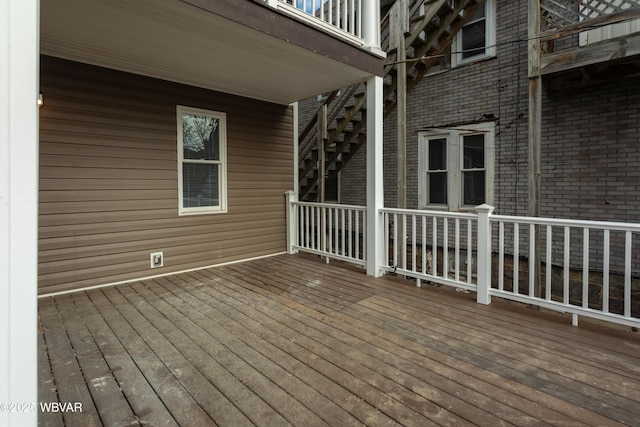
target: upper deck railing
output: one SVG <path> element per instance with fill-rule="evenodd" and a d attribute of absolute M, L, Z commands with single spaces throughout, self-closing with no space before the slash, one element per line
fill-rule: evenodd
<path fill-rule="evenodd" d="M 365 0 L 264 0 L 271 6 L 281 11 L 332 33 L 338 36 L 367 47 L 379 48 L 379 1 Z"/>
<path fill-rule="evenodd" d="M 582 24 L 586 24 L 586 21 L 601 20 L 609 19 L 613 15 L 623 15 L 631 9 L 640 7 L 640 0 L 541 0 L 541 31 L 557 30 Z M 592 21 L 589 25 L 593 25 Z"/>

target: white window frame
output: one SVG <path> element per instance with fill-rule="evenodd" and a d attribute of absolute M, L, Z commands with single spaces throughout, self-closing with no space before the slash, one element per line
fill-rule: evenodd
<path fill-rule="evenodd" d="M 227 145 L 226 113 L 179 105 L 176 107 L 177 127 L 177 147 L 178 169 L 178 210 L 180 216 L 185 215 L 212 214 L 223 213 L 227 213 L 227 161 L 226 157 Z M 185 160 L 183 148 L 183 123 L 182 114 L 192 114 L 205 116 L 215 118 L 219 120 L 219 160 Z M 216 206 L 190 207 L 184 207 L 183 188 L 183 163 L 215 164 L 219 165 L 219 204 Z"/>
<path fill-rule="evenodd" d="M 452 44 L 453 48 L 451 59 L 451 66 L 454 67 L 484 59 L 490 58 L 496 56 L 496 25 L 497 23 L 496 0 L 486 0 L 481 7 L 485 7 L 485 18 L 486 22 L 485 29 L 485 50 L 483 54 L 479 54 L 468 58 L 463 59 L 462 49 L 462 32 L 464 31 L 464 27 L 457 33 Z M 467 25 L 473 23 L 473 21 L 466 24 Z"/>
<path fill-rule="evenodd" d="M 459 126 L 455 128 L 427 130 L 419 133 L 418 146 L 419 153 L 418 164 L 418 204 L 419 209 L 458 211 L 473 210 L 476 206 L 462 204 L 463 196 L 463 181 L 462 177 L 463 169 L 463 137 L 481 133 L 485 135 L 485 203 L 494 204 L 495 149 L 495 122 L 484 122 L 482 123 Z M 428 153 L 429 141 L 435 139 L 447 139 L 447 205 L 435 204 L 428 204 L 427 172 L 428 168 Z"/>

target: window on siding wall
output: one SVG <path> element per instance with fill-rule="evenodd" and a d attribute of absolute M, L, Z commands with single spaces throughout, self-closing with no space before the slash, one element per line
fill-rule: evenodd
<path fill-rule="evenodd" d="M 226 212 L 227 208 L 226 197 L 227 180 L 226 173 L 226 117 L 225 113 L 211 111 L 181 106 L 177 106 L 177 119 L 179 202 L 179 214 L 201 214 Z"/>
<path fill-rule="evenodd" d="M 467 125 L 451 130 L 438 130 L 421 132 L 419 136 L 419 207 L 454 210 L 476 207 L 484 203 L 493 203 L 494 147 L 494 137 L 495 127 L 494 123 L 480 123 L 482 124 Z"/>

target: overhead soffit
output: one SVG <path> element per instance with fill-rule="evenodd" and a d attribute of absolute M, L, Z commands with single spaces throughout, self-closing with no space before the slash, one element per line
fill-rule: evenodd
<path fill-rule="evenodd" d="M 281 104 L 286 104 L 349 85 L 367 78 L 368 73 L 281 39 L 266 34 L 177 0 L 41 0 L 41 53 L 47 55 L 110 68 Z"/>

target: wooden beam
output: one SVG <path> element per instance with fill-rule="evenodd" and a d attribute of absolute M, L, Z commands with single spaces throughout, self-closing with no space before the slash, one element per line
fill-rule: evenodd
<path fill-rule="evenodd" d="M 407 0 L 397 0 L 391 11 L 391 24 L 390 39 L 395 45 L 397 53 L 396 75 L 397 83 L 396 91 L 397 113 L 397 208 L 406 208 L 406 113 L 407 79 L 406 48 L 405 39 L 406 35 L 409 31 L 408 12 Z"/>
<path fill-rule="evenodd" d="M 640 33 L 635 33 L 630 35 L 611 39 L 564 52 L 559 52 L 542 56 L 540 63 L 540 72 L 542 75 L 551 74 L 596 64 L 609 61 L 622 59 L 640 55 Z"/>
<path fill-rule="evenodd" d="M 542 97 L 542 86 L 540 68 L 541 42 L 539 38 L 541 21 L 540 8 L 540 0 L 528 0 L 528 61 L 529 95 L 528 155 L 529 177 L 529 216 L 540 217 L 540 205 L 541 191 L 540 180 L 541 172 L 540 163 L 541 153 L 542 111 L 541 107 Z M 540 277 L 541 267 L 540 229 L 536 227 L 535 234 L 534 287 L 534 295 L 541 296 L 541 282 Z"/>

